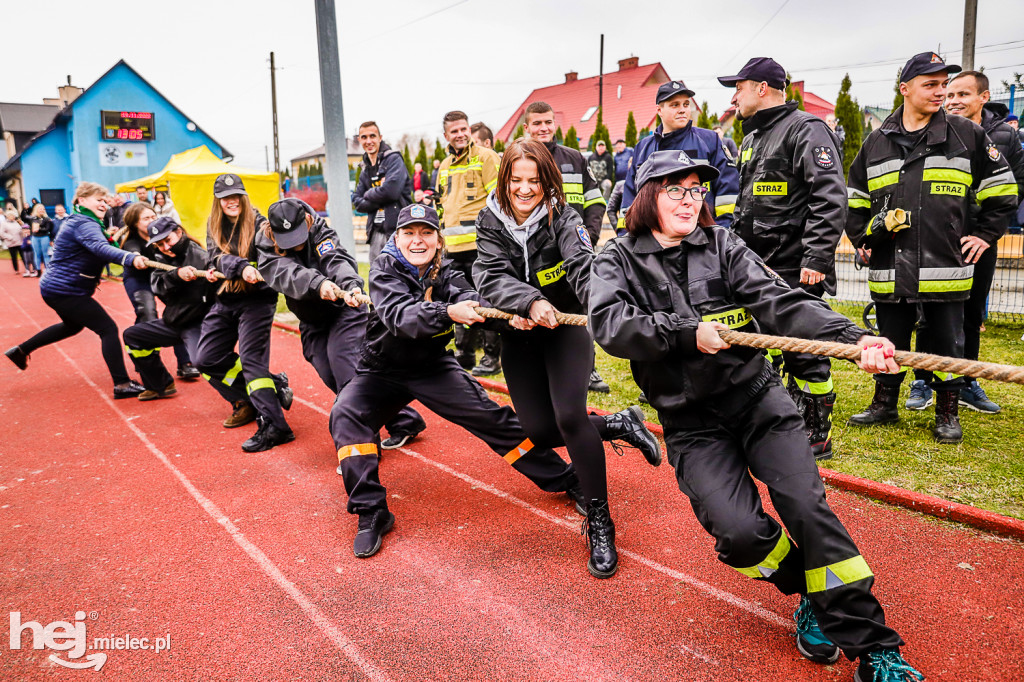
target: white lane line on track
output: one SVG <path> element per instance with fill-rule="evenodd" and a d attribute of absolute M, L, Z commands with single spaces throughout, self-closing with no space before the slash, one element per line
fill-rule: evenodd
<path fill-rule="evenodd" d="M 381 682 L 388 682 L 391 678 L 365 658 L 355 643 L 345 636 L 316 605 L 301 592 L 266 555 L 263 551 L 245 536 L 216 505 L 199 490 L 139 428 L 132 423 L 102 388 L 97 385 L 61 347 L 54 346 L 83 379 L 92 387 L 127 426 L 146 446 L 153 455 L 166 466 L 208 515 L 225 529 L 235 543 L 247 554 L 260 569 L 292 599 L 323 633 L 361 672 L 368 679 Z M 25 317 L 33 322 L 37 328 L 42 328 L 14 298 L 10 297 Z"/>
<path fill-rule="evenodd" d="M 651 569 L 692 587 L 708 595 L 749 613 L 775 625 L 791 631 L 796 631 L 793 622 L 731 593 L 716 587 L 687 574 L 664 565 L 633 551 L 617 547 L 619 554 L 627 557 Z M 514 504 L 553 524 L 577 533 L 579 532 L 579 524 L 562 519 L 510 494 L 418 453 L 406 447 L 400 447 L 398 451 L 436 468 L 473 486 Z M 295 396 L 296 402 L 329 417 L 330 412 L 309 401 Z"/>

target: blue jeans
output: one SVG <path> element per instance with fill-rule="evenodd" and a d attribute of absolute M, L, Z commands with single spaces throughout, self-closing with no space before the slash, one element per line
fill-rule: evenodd
<path fill-rule="evenodd" d="M 50 263 L 49 247 L 50 247 L 50 236 L 38 236 L 32 235 L 31 241 L 35 264 L 37 271 L 44 264 L 48 267 Z"/>

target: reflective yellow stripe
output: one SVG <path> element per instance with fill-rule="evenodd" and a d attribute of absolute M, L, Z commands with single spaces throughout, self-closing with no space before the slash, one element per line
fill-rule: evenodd
<path fill-rule="evenodd" d="M 513 464 L 530 451 L 534 446 L 532 442 L 528 439 L 526 439 L 512 450 L 507 453 L 503 457 L 509 464 Z"/>
<path fill-rule="evenodd" d="M 740 157 L 741 164 L 742 163 L 749 161 L 752 156 L 752 147 L 742 150 Z"/>
<path fill-rule="evenodd" d="M 742 574 L 752 578 L 766 578 L 771 576 L 778 568 L 791 549 L 791 544 L 785 532 L 781 532 L 780 537 L 776 545 L 769 555 L 757 565 L 750 567 L 735 569 Z"/>
<path fill-rule="evenodd" d="M 363 455 L 376 455 L 378 451 L 377 446 L 373 443 L 362 443 L 343 446 L 337 452 L 339 462 L 349 457 Z"/>
<path fill-rule="evenodd" d="M 479 163 L 460 166 L 451 166 L 448 173 L 446 175 L 452 175 L 463 174 L 471 170 L 482 170 L 482 165 Z"/>
<path fill-rule="evenodd" d="M 882 294 L 890 294 L 894 293 L 895 287 L 895 281 L 869 281 L 868 283 L 870 292 Z"/>
<path fill-rule="evenodd" d="M 756 196 L 788 196 L 788 182 L 754 182 L 753 193 Z"/>
<path fill-rule="evenodd" d="M 798 378 L 794 379 L 800 391 L 814 395 L 824 395 L 833 392 L 834 388 L 833 380 L 830 376 L 826 382 L 817 382 L 805 381 Z"/>
<path fill-rule="evenodd" d="M 577 193 L 581 194 L 585 191 L 582 183 L 563 183 L 563 192 L 566 194 L 573 193 Z"/>
<path fill-rule="evenodd" d="M 965 185 L 971 185 L 973 180 L 971 174 L 960 170 L 945 168 L 927 168 L 923 171 L 922 180 L 926 182 L 940 182 L 961 183 Z"/>
<path fill-rule="evenodd" d="M 455 235 L 445 238 L 445 242 L 447 246 L 451 246 L 471 243 L 475 243 L 476 237 L 476 233 L 471 233 L 469 234 Z"/>
<path fill-rule="evenodd" d="M 242 370 L 242 365 L 239 357 L 233 366 L 225 375 L 221 382 L 226 385 L 231 386 L 237 376 Z"/>
<path fill-rule="evenodd" d="M 161 348 L 147 349 L 133 349 L 126 345 L 125 344 L 125 348 L 131 357 L 143 357 L 151 355 L 154 353 L 158 353 L 162 350 Z"/>
<path fill-rule="evenodd" d="M 485 186 L 485 190 L 488 194 L 495 189 L 497 182 L 497 177 L 489 182 Z"/>
<path fill-rule="evenodd" d="M 964 375 L 957 374 L 950 372 L 932 372 L 940 381 L 950 381 L 959 378 Z"/>
<path fill-rule="evenodd" d="M 734 329 L 744 326 L 752 320 L 752 315 L 743 307 L 720 312 L 707 314 L 702 316 L 702 321 L 707 322 L 718 322 Z"/>
<path fill-rule="evenodd" d="M 898 171 L 894 171 L 868 180 L 868 187 L 869 191 L 874 191 L 890 185 L 898 184 L 900 172 Z"/>
<path fill-rule="evenodd" d="M 560 280 L 566 273 L 564 266 L 564 260 L 553 267 L 538 271 L 536 274 L 539 282 L 542 287 L 552 284 Z"/>
<path fill-rule="evenodd" d="M 870 200 L 857 197 L 850 197 L 848 200 L 848 207 L 852 209 L 863 208 L 870 208 L 871 204 Z"/>
<path fill-rule="evenodd" d="M 201 373 L 202 378 L 208 382 L 212 380 L 212 379 L 211 375 L 205 373 Z"/>
<path fill-rule="evenodd" d="M 767 353 L 769 357 L 778 357 L 782 355 L 783 351 L 779 349 L 767 349 Z"/>
<path fill-rule="evenodd" d="M 726 214 L 735 212 L 735 204 L 724 204 L 715 208 L 716 216 L 720 216 Z"/>
<path fill-rule="evenodd" d="M 924 293 L 937 293 L 961 291 L 969 291 L 972 287 L 973 281 L 973 277 L 965 279 L 947 280 L 919 280 L 919 292 Z"/>
<path fill-rule="evenodd" d="M 978 203 L 992 197 L 1003 196 L 1016 196 L 1018 192 L 1017 184 L 1001 184 L 986 188 L 977 192 L 976 199 Z"/>
<path fill-rule="evenodd" d="M 276 393 L 276 387 L 272 378 L 258 378 L 249 382 L 246 387 L 246 391 L 250 395 L 256 391 L 266 389 L 274 390 Z"/>
<path fill-rule="evenodd" d="M 597 197 L 583 203 L 583 207 L 586 208 L 592 205 L 606 205 L 605 199 L 601 196 Z"/>
<path fill-rule="evenodd" d="M 861 555 L 856 556 L 827 566 L 806 571 L 807 593 L 822 592 L 837 587 L 841 587 L 874 575 Z"/>
<path fill-rule="evenodd" d="M 447 329 L 443 331 L 432 336 L 432 338 L 437 338 L 454 332 L 454 324 Z"/>

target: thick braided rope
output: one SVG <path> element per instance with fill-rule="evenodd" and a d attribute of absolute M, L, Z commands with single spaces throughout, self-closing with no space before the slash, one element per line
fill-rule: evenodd
<path fill-rule="evenodd" d="M 556 312 L 556 320 L 561 324 L 573 326 L 587 326 L 587 317 L 584 315 L 579 315 Z M 481 316 L 486 318 L 510 320 L 513 318 L 513 314 L 493 308 L 483 307 L 476 307 L 475 312 Z M 369 305 L 373 305 L 370 297 L 364 294 L 357 294 L 354 299 L 359 303 Z"/>
<path fill-rule="evenodd" d="M 167 271 L 171 271 L 179 269 L 178 267 L 168 264 L 162 263 L 148 259 L 144 259 L 147 267 Z M 214 276 L 218 279 L 227 279 L 225 275 L 218 271 L 213 271 Z M 197 270 L 197 274 L 204 277 L 208 271 L 206 270 Z M 262 275 L 258 274 L 258 281 L 264 281 Z"/>
<path fill-rule="evenodd" d="M 894 360 L 902 366 L 937 372 L 948 373 L 1009 383 L 1024 384 L 1024 367 L 953 358 L 937 355 L 896 350 Z M 763 349 L 774 349 L 848 359 L 856 361 L 860 358 L 861 348 L 856 345 L 740 332 L 729 330 L 720 330 L 719 335 L 727 343 Z"/>

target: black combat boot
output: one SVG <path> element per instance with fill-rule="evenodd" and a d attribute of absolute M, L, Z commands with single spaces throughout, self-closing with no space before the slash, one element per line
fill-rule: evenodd
<path fill-rule="evenodd" d="M 876 381 L 875 392 L 872 402 L 865 411 L 851 416 L 848 421 L 848 425 L 859 426 L 869 426 L 896 423 L 899 419 L 898 407 L 899 385 L 888 386 Z"/>
<path fill-rule="evenodd" d="M 959 390 L 935 390 L 935 411 L 936 421 L 933 433 L 935 440 L 941 444 L 953 444 L 960 443 L 963 439 L 963 432 L 958 418 L 959 400 Z"/>
<path fill-rule="evenodd" d="M 807 397 L 805 393 L 799 389 L 794 378 L 790 375 L 788 379 L 786 388 L 797 409 L 800 416 L 806 420 L 805 414 L 807 409 Z"/>
<path fill-rule="evenodd" d="M 605 440 L 611 441 L 620 440 L 632 447 L 638 449 L 652 466 L 659 466 L 662 461 L 662 454 L 660 444 L 644 423 L 645 416 L 642 410 L 637 406 L 632 406 L 624 410 L 604 417 L 607 430 Z M 613 441 L 612 445 L 619 455 L 623 454 Z"/>
<path fill-rule="evenodd" d="M 610 517 L 607 499 L 593 499 L 589 501 L 587 515 L 583 525 L 583 531 L 587 536 L 590 558 L 587 566 L 589 571 L 594 577 L 602 579 L 611 577 L 617 570 L 617 562 L 618 558 L 615 546 L 615 532 L 614 525 Z"/>
<path fill-rule="evenodd" d="M 832 425 L 831 416 L 836 400 L 836 395 L 833 391 L 823 395 L 815 395 L 805 394 L 804 400 L 806 408 L 803 416 L 808 437 L 815 459 L 820 460 L 830 459 L 832 455 L 831 430 Z"/>

